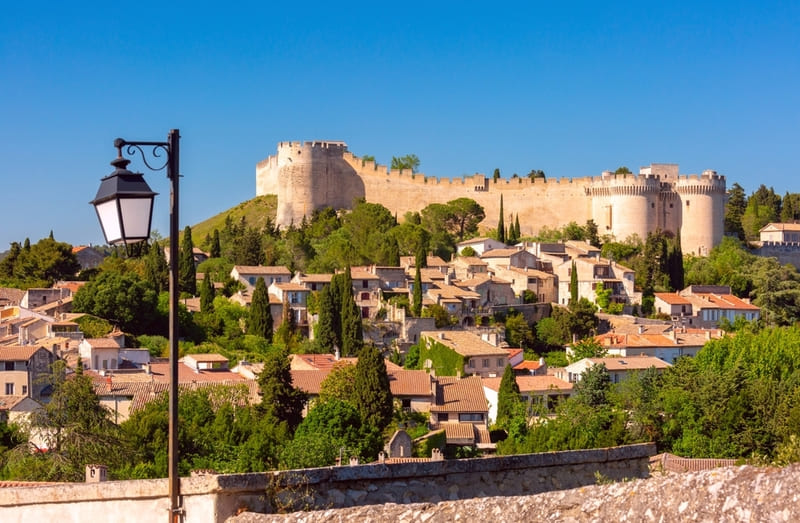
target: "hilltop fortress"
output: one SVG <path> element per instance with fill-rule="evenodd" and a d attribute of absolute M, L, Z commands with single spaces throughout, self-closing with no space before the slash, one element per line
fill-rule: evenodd
<path fill-rule="evenodd" d="M 522 235 L 534 235 L 543 227 L 558 228 L 572 221 L 582 225 L 591 218 L 597 225 L 600 236 L 610 235 L 620 241 L 635 233 L 644 240 L 648 233 L 659 229 L 681 234 L 683 252 L 704 255 L 722 240 L 726 186 L 725 177 L 709 169 L 698 175 L 679 175 L 678 164 L 654 164 L 641 168 L 639 174 L 616 175 L 607 171 L 598 176 L 569 179 L 492 178 L 481 174 L 452 179 L 432 177 L 406 170 L 393 170 L 372 161 L 365 161 L 349 152 L 345 142 L 316 141 L 312 142 L 280 142 L 276 153 L 256 165 L 256 195 L 277 194 L 277 225 L 297 224 L 314 210 L 329 206 L 338 209 L 351 207 L 355 197 L 383 205 L 401 219 L 407 211 L 418 211 L 432 203 L 444 203 L 464 196 L 475 200 L 485 209 L 486 217 L 482 225 L 488 228 L 496 227 L 502 194 L 506 224 L 518 215 Z"/>

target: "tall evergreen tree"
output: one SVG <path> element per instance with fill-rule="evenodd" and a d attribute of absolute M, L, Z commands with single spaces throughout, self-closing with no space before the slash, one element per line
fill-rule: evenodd
<path fill-rule="evenodd" d="M 496 424 L 502 428 L 506 428 L 508 423 L 514 415 L 518 407 L 523 402 L 519 386 L 516 381 L 516 377 L 510 364 L 506 364 L 498 392 L 498 400 Z"/>
<path fill-rule="evenodd" d="M 677 291 L 684 288 L 684 277 L 683 256 L 682 252 L 680 232 L 679 231 L 673 241 L 668 254 L 669 262 L 668 270 L 670 285 L 672 289 Z"/>
<path fill-rule="evenodd" d="M 157 242 L 153 242 L 149 249 L 147 254 L 144 259 L 144 279 L 151 284 L 157 293 L 168 290 L 169 282 L 169 268 L 163 250 Z"/>
<path fill-rule="evenodd" d="M 363 329 L 360 310 L 355 302 L 353 294 L 352 283 L 351 268 L 347 266 L 344 272 L 344 277 L 340 280 L 341 304 L 340 314 L 341 322 L 341 347 L 343 355 L 351 356 L 357 354 L 363 346 Z"/>
<path fill-rule="evenodd" d="M 269 351 L 264 363 L 263 370 L 258 377 L 258 383 L 262 397 L 260 408 L 280 422 L 286 422 L 290 430 L 294 431 L 302 420 L 302 412 L 306 397 L 304 393 L 293 386 L 288 350 L 284 349 Z"/>
<path fill-rule="evenodd" d="M 318 293 L 318 318 L 315 327 L 315 338 L 320 347 L 331 353 L 334 352 L 334 347 L 341 348 L 341 343 L 337 335 L 338 305 L 334 305 L 332 293 L 333 283 L 333 279 L 331 285 L 324 288 Z"/>
<path fill-rule="evenodd" d="M 519 213 L 517 213 L 515 220 L 514 229 L 515 227 L 515 236 L 517 243 L 521 238 L 521 232 L 519 218 Z"/>
<path fill-rule="evenodd" d="M 497 228 L 497 240 L 505 244 L 506 240 L 505 235 L 506 233 L 504 221 L 504 213 L 503 196 L 501 193 L 500 198 L 500 203 L 499 218 Z"/>
<path fill-rule="evenodd" d="M 570 277 L 570 303 L 577 303 L 579 295 L 578 286 L 578 277 L 576 265 L 574 259 L 571 266 Z"/>
<path fill-rule="evenodd" d="M 382 431 L 391 421 L 393 409 L 393 405 L 388 376 L 384 359 L 376 347 L 366 344 L 359 353 L 354 382 L 354 395 L 360 412 L 364 421 Z"/>
<path fill-rule="evenodd" d="M 271 313 L 267 288 L 263 278 L 258 278 L 253 294 L 247 324 L 247 333 L 263 337 L 268 341 L 272 341 L 273 331 L 273 319 Z"/>
<path fill-rule="evenodd" d="M 196 270 L 194 262 L 193 249 L 193 244 L 191 232 L 191 227 L 186 225 L 180 247 L 180 251 L 178 261 L 178 272 L 179 270 L 178 282 L 180 291 L 187 293 L 193 296 L 197 294 L 196 283 Z M 171 253 L 173 256 L 177 253 Z"/>
<path fill-rule="evenodd" d="M 412 313 L 414 317 L 420 317 L 422 309 L 422 289 L 421 272 L 421 268 L 419 264 L 417 264 L 415 270 L 415 276 L 414 281 L 413 294 Z"/>
<path fill-rule="evenodd" d="M 221 252 L 220 235 L 218 229 L 215 228 L 212 236 L 210 248 L 210 252 L 209 254 L 211 258 L 218 258 L 221 256 Z"/>
<path fill-rule="evenodd" d="M 212 280 L 211 273 L 206 272 L 201 285 L 200 296 L 201 311 L 205 313 L 209 313 L 213 311 L 213 303 L 215 296 L 215 292 Z"/>

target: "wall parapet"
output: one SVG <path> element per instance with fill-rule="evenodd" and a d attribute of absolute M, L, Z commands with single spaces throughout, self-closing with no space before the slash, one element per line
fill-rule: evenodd
<path fill-rule="evenodd" d="M 655 444 L 648 443 L 610 448 L 482 458 L 394 464 L 372 464 L 260 473 L 195 476 L 181 479 L 181 489 L 186 523 L 223 522 L 241 510 L 268 513 L 278 509 L 289 510 L 342 507 L 386 503 L 438 502 L 443 500 L 531 494 L 596 484 L 597 473 L 612 480 L 648 477 L 650 459 L 656 452 Z M 4 521 L 59 520 L 107 520 L 112 513 L 115 521 L 155 521 L 166 517 L 169 505 L 167 479 L 81 484 L 63 484 L 29 488 L 0 488 L 0 507 Z"/>

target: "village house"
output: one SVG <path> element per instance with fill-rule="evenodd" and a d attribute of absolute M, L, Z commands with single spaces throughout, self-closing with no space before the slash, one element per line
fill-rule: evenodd
<path fill-rule="evenodd" d="M 456 257 L 450 264 L 455 279 L 462 280 L 466 280 L 471 279 L 477 276 L 485 276 L 488 272 L 488 263 L 475 256 L 469 256 L 465 257 Z"/>
<path fill-rule="evenodd" d="M 701 329 L 681 327 L 672 328 L 663 332 L 646 332 L 645 325 L 640 325 L 638 332 L 626 333 L 620 333 L 613 331 L 599 335 L 594 338 L 607 352 L 608 356 L 620 356 L 624 357 L 644 355 L 657 358 L 665 362 L 673 364 L 680 358 L 684 356 L 694 357 L 709 340 L 722 338 L 723 332 L 718 329 Z"/>
<path fill-rule="evenodd" d="M 499 278 L 495 278 L 491 273 L 486 275 L 480 276 L 465 280 L 457 280 L 453 282 L 455 286 L 475 292 L 479 295 L 478 308 L 483 310 L 494 305 L 514 305 L 523 302 L 515 294 L 511 286 L 510 282 Z"/>
<path fill-rule="evenodd" d="M 31 288 L 26 291 L 20 303 L 21 308 L 33 309 L 72 296 L 71 290 L 67 288 Z"/>
<path fill-rule="evenodd" d="M 483 337 L 468 331 L 450 330 L 448 331 L 430 331 L 422 332 L 420 336 L 420 344 L 432 355 L 423 364 L 440 376 L 448 374 L 478 375 L 484 377 L 501 376 L 510 359 L 508 351 L 491 343 L 489 336 Z M 448 352 L 458 356 L 463 364 L 455 369 L 449 369 L 447 362 L 452 359 Z"/>
<path fill-rule="evenodd" d="M 7 396 L 28 396 L 39 401 L 44 395 L 49 394 L 50 385 L 46 381 L 46 377 L 52 373 L 52 365 L 55 359 L 52 353 L 43 347 L 31 345 L 27 346 L 10 346 L 0 347 L 0 392 Z"/>
<path fill-rule="evenodd" d="M 508 248 L 506 244 L 495 239 L 486 237 L 477 237 L 459 242 L 456 246 L 458 255 L 461 255 L 464 249 L 471 247 L 475 254 L 480 257 L 485 252 L 492 250 Z"/>
<path fill-rule="evenodd" d="M 629 303 L 633 301 L 639 301 L 639 297 L 634 292 L 634 271 L 615 262 L 603 258 L 590 256 L 575 258 L 563 262 L 554 269 L 558 279 L 558 295 L 560 304 L 565 305 L 569 304 L 571 279 L 573 267 L 573 263 L 577 272 L 578 294 L 579 298 L 586 298 L 595 304 L 597 296 L 595 292 L 600 284 L 606 289 L 611 289 L 610 301 L 616 303 Z"/>
<path fill-rule="evenodd" d="M 444 429 L 446 436 L 446 445 L 474 447 L 480 449 L 492 449 L 496 446 L 490 440 L 488 429 L 488 422 L 489 406 L 483 391 L 481 379 L 475 376 L 465 378 L 442 376 L 437 376 L 432 383 L 435 401 L 430 410 L 430 425 L 433 430 Z"/>
<path fill-rule="evenodd" d="M 374 319 L 381 306 L 381 278 L 366 268 L 360 267 L 351 267 L 351 272 L 352 290 L 355 302 L 360 311 L 362 319 Z"/>
<path fill-rule="evenodd" d="M 551 412 L 559 402 L 572 395 L 573 384 L 553 376 L 541 375 L 517 375 L 516 380 L 522 399 L 526 404 L 539 406 Z M 489 406 L 488 417 L 490 425 L 497 421 L 498 395 L 502 377 L 482 378 L 485 397 Z"/>
<path fill-rule="evenodd" d="M 730 286 L 705 285 L 692 285 L 677 293 L 655 293 L 654 307 L 656 311 L 667 315 L 680 325 L 704 328 L 717 328 L 721 319 L 725 318 L 732 323 L 740 317 L 747 321 L 753 321 L 760 318 L 760 308 L 732 294 Z"/>
<path fill-rule="evenodd" d="M 557 278 L 555 274 L 536 269 L 528 268 L 508 267 L 493 265 L 489 269 L 497 278 L 510 282 L 511 289 L 516 296 L 524 299 L 525 291 L 530 291 L 536 298 L 536 303 L 557 303 L 558 299 L 558 291 Z"/>
<path fill-rule="evenodd" d="M 330 284 L 333 274 L 329 273 L 317 274 L 310 274 L 298 273 L 291 280 L 293 283 L 297 283 L 304 286 L 309 290 L 313 292 L 321 291 L 322 289 Z"/>
<path fill-rule="evenodd" d="M 235 265 L 230 274 L 232 279 L 241 283 L 252 292 L 258 279 L 263 279 L 267 287 L 273 283 L 278 283 L 289 282 L 291 279 L 291 273 L 288 268 L 281 266 L 253 266 Z"/>
<path fill-rule="evenodd" d="M 555 377 L 571 383 L 577 383 L 581 379 L 583 372 L 596 365 L 604 365 L 609 373 L 612 383 L 620 383 L 629 377 L 632 373 L 645 371 L 652 368 L 660 372 L 672 365 L 654 356 L 631 356 L 627 357 L 615 356 L 609 356 L 602 358 L 584 358 L 565 367 L 555 371 Z"/>
<path fill-rule="evenodd" d="M 303 285 L 298 283 L 289 282 L 285 283 L 272 283 L 268 288 L 268 293 L 275 296 L 281 304 L 281 313 L 278 318 L 272 317 L 276 327 L 282 322 L 283 314 L 283 308 L 288 307 L 293 320 L 296 327 L 304 333 L 308 333 L 308 315 L 307 308 L 308 296 L 311 291 Z M 272 300 L 270 300 L 271 304 L 271 313 L 272 311 Z"/>
<path fill-rule="evenodd" d="M 427 255 L 426 258 L 426 268 L 435 270 L 441 274 L 445 275 L 451 273 L 451 266 L 439 256 Z M 416 266 L 416 256 L 400 256 L 400 267 L 404 268 L 407 272 L 412 271 L 412 278 L 413 276 L 413 272 Z"/>

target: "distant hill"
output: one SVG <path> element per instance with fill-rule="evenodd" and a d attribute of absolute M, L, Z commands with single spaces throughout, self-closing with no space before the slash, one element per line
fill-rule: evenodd
<path fill-rule="evenodd" d="M 241 203 L 229 209 L 192 226 L 192 235 L 193 243 L 197 246 L 202 244 L 207 234 L 212 234 L 214 229 L 222 230 L 224 227 L 226 216 L 230 215 L 233 222 L 238 223 L 243 216 L 246 222 L 249 226 L 261 229 L 264 225 L 268 216 L 274 221 L 276 216 L 277 202 L 277 195 L 263 195 Z"/>

